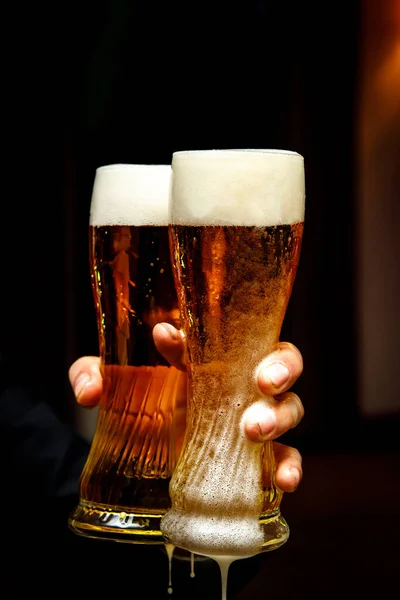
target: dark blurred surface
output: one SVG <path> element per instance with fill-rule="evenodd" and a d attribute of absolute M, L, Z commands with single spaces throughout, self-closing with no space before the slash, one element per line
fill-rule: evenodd
<path fill-rule="evenodd" d="M 267 597 L 274 600 L 360 598 L 392 597 L 397 584 L 397 573 L 400 556 L 398 542 L 400 531 L 398 515 L 400 452 L 381 452 L 377 449 L 367 453 L 329 453 L 325 455 L 304 455 L 305 478 L 295 493 L 284 497 L 282 511 L 292 529 L 288 542 L 278 550 L 232 563 L 228 579 L 228 600 L 254 600 Z M 67 530 L 61 506 L 53 511 L 40 506 L 35 514 L 28 512 L 8 516 L 12 521 L 13 537 L 7 548 L 0 588 L 0 597 L 6 600 L 24 600 L 29 597 L 54 598 L 58 593 L 78 598 L 93 597 L 106 598 L 113 597 L 146 598 L 157 600 L 168 599 L 168 558 L 162 549 L 90 540 L 79 538 Z M 173 598 L 180 600 L 194 599 L 221 600 L 220 574 L 217 564 L 210 560 L 195 562 L 195 578 L 190 578 L 190 562 L 174 558 L 172 564 Z"/>

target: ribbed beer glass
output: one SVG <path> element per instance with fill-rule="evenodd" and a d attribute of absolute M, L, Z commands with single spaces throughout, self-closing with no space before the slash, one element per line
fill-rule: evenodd
<path fill-rule="evenodd" d="M 278 341 L 298 265 L 303 232 L 305 193 L 303 157 L 294 152 L 274 150 L 206 150 L 177 152 L 173 155 L 170 239 L 182 325 L 187 341 L 188 363 L 188 411 L 184 445 L 170 484 L 172 507 L 162 520 L 161 529 L 171 544 L 195 553 L 210 556 L 244 557 L 280 547 L 288 538 L 289 528 L 280 511 L 282 493 L 275 485 L 275 464 L 271 441 L 261 444 L 248 441 L 242 425 L 244 411 L 255 402 L 270 404 L 276 400 L 262 396 L 256 383 L 257 367 Z"/>
<path fill-rule="evenodd" d="M 90 271 L 97 319 L 103 386 L 96 428 L 89 455 L 80 479 L 80 501 L 69 521 L 70 527 L 78 534 L 135 543 L 162 544 L 163 540 L 160 530 L 160 520 L 170 505 L 168 487 L 184 432 L 186 403 L 184 375 L 165 360 L 157 350 L 152 336 L 154 325 L 163 321 L 179 327 L 179 313 L 171 266 L 168 239 L 168 206 L 170 186 L 170 165 L 109 165 L 97 169 L 91 199 L 89 231 Z"/>

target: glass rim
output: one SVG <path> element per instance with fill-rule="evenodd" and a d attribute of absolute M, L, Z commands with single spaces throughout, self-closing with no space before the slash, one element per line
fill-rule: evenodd
<path fill-rule="evenodd" d="M 288 150 L 282 149 L 277 149 L 271 148 L 272 149 L 243 148 L 229 148 L 227 149 L 209 149 L 187 150 L 182 150 L 173 152 L 173 156 L 182 155 L 195 155 L 216 154 L 225 155 L 239 153 L 250 153 L 263 155 L 270 154 L 287 155 L 292 156 L 296 156 L 303 159 L 304 157 L 299 153 L 295 151 Z"/>
<path fill-rule="evenodd" d="M 117 170 L 145 169 L 154 169 L 155 167 L 170 168 L 170 164 L 162 163 L 163 164 L 149 163 L 110 163 L 112 164 L 102 165 L 96 168 L 96 172 L 100 171 Z"/>

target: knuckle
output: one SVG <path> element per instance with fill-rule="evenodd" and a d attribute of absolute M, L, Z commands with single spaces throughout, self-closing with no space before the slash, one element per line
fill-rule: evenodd
<path fill-rule="evenodd" d="M 298 395 L 293 392 L 287 392 L 274 397 L 278 403 L 277 409 L 282 412 L 287 416 L 284 420 L 288 423 L 288 428 L 292 428 L 296 427 L 303 418 L 305 413 L 303 405 Z"/>
<path fill-rule="evenodd" d="M 303 419 L 305 412 L 303 404 L 301 400 L 297 394 L 293 393 L 292 394 L 292 399 L 296 408 L 297 414 L 297 422 L 299 422 Z"/>

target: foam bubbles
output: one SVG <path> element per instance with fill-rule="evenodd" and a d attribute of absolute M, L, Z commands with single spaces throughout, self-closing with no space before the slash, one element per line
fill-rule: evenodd
<path fill-rule="evenodd" d="M 171 218 L 173 223 L 179 225 L 203 225 L 270 226 L 295 223 L 304 221 L 304 161 L 302 156 L 295 152 L 275 150 L 211 150 L 174 152 L 172 163 L 172 194 L 173 198 Z"/>
<path fill-rule="evenodd" d="M 228 554 L 237 558 L 242 558 L 246 556 L 252 556 L 259 553 L 264 541 L 264 532 L 258 520 L 253 517 L 240 517 L 197 514 L 195 518 L 187 512 L 173 509 L 163 519 L 163 528 L 168 536 L 168 529 L 174 530 L 174 537 L 178 546 L 202 555 L 210 557 Z"/>
<path fill-rule="evenodd" d="M 138 226 L 151 225 L 163 226 L 168 225 L 168 210 L 171 174 L 171 165 L 116 164 L 99 167 L 96 172 L 92 195 L 90 213 L 90 226 L 118 225 Z"/>

